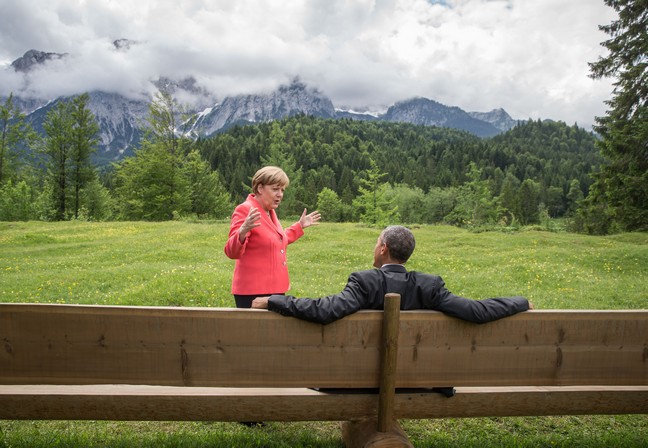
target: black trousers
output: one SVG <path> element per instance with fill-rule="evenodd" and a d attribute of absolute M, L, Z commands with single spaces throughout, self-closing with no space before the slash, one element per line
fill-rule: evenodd
<path fill-rule="evenodd" d="M 261 294 L 247 295 L 239 295 L 235 294 L 234 296 L 237 308 L 251 308 L 252 301 L 257 297 L 262 297 L 269 296 L 275 294 L 282 295 L 285 293 L 259 293 Z"/>

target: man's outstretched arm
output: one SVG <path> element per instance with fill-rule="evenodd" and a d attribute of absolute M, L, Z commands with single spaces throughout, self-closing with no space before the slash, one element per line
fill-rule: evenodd
<path fill-rule="evenodd" d="M 360 310 L 367 294 L 356 280 L 352 273 L 345 288 L 341 293 L 315 299 L 307 298 L 298 298 L 287 295 L 274 295 L 267 297 L 259 297 L 253 300 L 251 308 L 268 309 L 283 315 L 323 324 L 328 324 Z"/>
<path fill-rule="evenodd" d="M 474 300 L 461 297 L 444 290 L 441 295 L 442 297 L 436 309 L 448 315 L 472 322 L 477 323 L 486 323 L 519 313 L 533 308 L 533 306 L 526 298 L 519 296 L 500 298 L 491 298 L 480 300 Z"/>

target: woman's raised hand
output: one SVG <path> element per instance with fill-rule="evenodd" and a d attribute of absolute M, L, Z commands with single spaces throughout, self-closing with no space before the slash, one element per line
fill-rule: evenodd
<path fill-rule="evenodd" d="M 259 221 L 261 217 L 260 211 L 256 207 L 251 207 L 247 216 L 245 220 L 239 229 L 239 240 L 242 244 L 248 234 L 252 229 L 261 225 Z"/>
<path fill-rule="evenodd" d="M 307 215 L 307 209 L 304 210 L 300 218 L 299 222 L 302 228 L 306 228 L 310 226 L 319 224 L 321 217 L 320 213 L 317 210 Z"/>

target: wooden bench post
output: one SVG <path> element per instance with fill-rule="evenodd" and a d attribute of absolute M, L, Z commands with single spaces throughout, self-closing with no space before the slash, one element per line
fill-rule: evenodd
<path fill-rule="evenodd" d="M 378 416 L 378 432 L 389 432 L 393 421 L 398 345 L 401 295 L 393 293 L 389 293 L 385 295 L 384 304 L 384 313 L 382 329 L 382 346 L 380 371 L 381 375 L 380 382 Z"/>
<path fill-rule="evenodd" d="M 380 376 L 378 414 L 377 419 L 371 419 L 346 422 L 342 428 L 343 438 L 347 448 L 412 448 L 413 446 L 409 441 L 408 437 L 394 418 L 394 411 L 396 379 L 401 295 L 394 293 L 385 294 L 382 328 L 382 335 L 380 341 L 381 356 L 380 361 Z"/>

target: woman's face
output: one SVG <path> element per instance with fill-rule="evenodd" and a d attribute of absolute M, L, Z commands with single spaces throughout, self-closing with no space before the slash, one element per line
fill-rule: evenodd
<path fill-rule="evenodd" d="M 258 193 L 256 195 L 257 200 L 258 200 L 266 211 L 269 211 L 277 208 L 282 200 L 285 189 L 286 188 L 277 184 L 267 185 L 261 184 L 257 189 Z"/>

